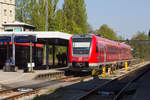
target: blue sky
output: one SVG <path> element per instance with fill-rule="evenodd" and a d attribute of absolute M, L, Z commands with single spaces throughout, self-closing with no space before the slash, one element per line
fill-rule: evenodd
<path fill-rule="evenodd" d="M 115 30 L 117 34 L 126 38 L 130 38 L 138 31 L 145 31 L 147 35 L 147 33 L 150 28 L 150 0 L 85 0 L 87 11 L 88 19 L 88 23 L 90 23 L 92 25 L 93 29 L 97 29 L 103 24 L 107 24 L 107 25 Z M 59 7 L 61 8 L 62 5 L 64 0 L 59 0 Z"/>

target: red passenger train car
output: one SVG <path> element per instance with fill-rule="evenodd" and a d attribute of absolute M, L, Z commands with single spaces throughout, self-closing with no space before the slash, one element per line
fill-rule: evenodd
<path fill-rule="evenodd" d="M 103 38 L 99 36 L 92 34 L 79 34 L 71 37 L 69 41 L 68 59 L 68 64 L 70 68 L 70 70 L 77 71 L 89 71 L 92 69 L 101 69 L 103 65 L 108 66 L 113 65 L 117 66 L 123 64 L 124 64 L 125 61 L 130 62 L 132 58 L 131 52 L 131 48 L 129 45 L 122 43 L 117 42 Z"/>

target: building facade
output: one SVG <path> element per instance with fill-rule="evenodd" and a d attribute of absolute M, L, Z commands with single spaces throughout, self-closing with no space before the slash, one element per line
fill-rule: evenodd
<path fill-rule="evenodd" d="M 9 23 L 15 21 L 15 0 L 0 0 L 0 31 L 4 31 L 4 27 L 1 25 L 4 24 Z"/>

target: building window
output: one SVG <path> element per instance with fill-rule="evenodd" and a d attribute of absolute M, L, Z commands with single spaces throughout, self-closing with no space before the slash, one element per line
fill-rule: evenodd
<path fill-rule="evenodd" d="M 7 13 L 7 10 L 5 8 L 4 10 L 4 14 L 6 17 Z"/>
<path fill-rule="evenodd" d="M 12 10 L 10 10 L 10 18 L 12 15 Z"/>
<path fill-rule="evenodd" d="M 14 32 L 22 32 L 22 28 L 14 28 Z"/>
<path fill-rule="evenodd" d="M 12 32 L 13 30 L 13 28 L 9 28 L 4 30 L 7 32 Z"/>

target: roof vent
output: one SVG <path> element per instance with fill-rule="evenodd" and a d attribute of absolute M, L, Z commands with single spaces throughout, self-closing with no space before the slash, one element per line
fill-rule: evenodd
<path fill-rule="evenodd" d="M 102 37 L 102 35 L 100 34 L 94 34 L 97 36 Z"/>

